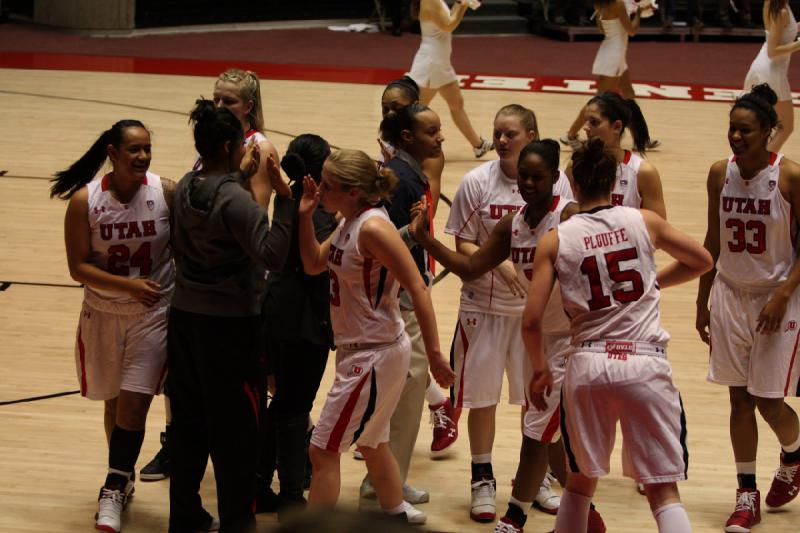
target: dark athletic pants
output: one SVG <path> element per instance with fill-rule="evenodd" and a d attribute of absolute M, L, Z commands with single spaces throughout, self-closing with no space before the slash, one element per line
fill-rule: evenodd
<path fill-rule="evenodd" d="M 171 308 L 168 335 L 168 380 L 173 417 L 169 430 L 172 467 L 170 486 L 170 533 L 194 532 L 206 516 L 198 491 L 210 454 L 217 484 L 218 508 L 222 533 L 255 532 L 255 521 L 253 513 L 258 432 L 258 407 L 262 401 L 263 373 L 258 355 L 260 316 L 233 318 L 202 315 Z"/>

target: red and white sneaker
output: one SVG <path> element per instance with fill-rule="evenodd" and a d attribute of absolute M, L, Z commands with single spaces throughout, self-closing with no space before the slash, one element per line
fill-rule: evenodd
<path fill-rule="evenodd" d="M 771 508 L 781 507 L 794 499 L 800 491 L 800 462 L 792 463 L 785 463 L 781 454 L 779 467 L 775 473 L 770 489 L 765 499 L 766 505 Z"/>
<path fill-rule="evenodd" d="M 748 533 L 754 525 L 758 524 L 761 520 L 760 511 L 760 491 L 751 489 L 737 489 L 737 495 L 735 511 L 728 520 L 725 527 L 725 531 L 731 533 Z"/>
<path fill-rule="evenodd" d="M 448 449 L 458 438 L 458 419 L 460 414 L 460 410 L 453 407 L 450 399 L 446 398 L 441 404 L 429 406 L 430 414 L 430 420 L 433 427 L 433 440 L 431 446 L 431 455 L 434 457 L 445 455 Z"/>
<path fill-rule="evenodd" d="M 594 508 L 590 508 L 587 521 L 587 533 L 606 533 L 606 527 L 602 518 L 599 512 Z"/>
<path fill-rule="evenodd" d="M 514 521 L 507 517 L 502 517 L 497 523 L 492 533 L 523 533 L 523 527 L 516 524 Z"/>
<path fill-rule="evenodd" d="M 496 480 L 493 478 L 484 478 L 480 480 L 471 482 L 471 507 L 470 518 L 475 521 L 480 522 L 490 522 L 495 520 L 496 516 Z"/>

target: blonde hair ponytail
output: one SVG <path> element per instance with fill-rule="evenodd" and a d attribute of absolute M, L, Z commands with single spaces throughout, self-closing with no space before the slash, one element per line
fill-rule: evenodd
<path fill-rule="evenodd" d="M 218 81 L 230 83 L 236 85 L 240 96 L 244 101 L 253 101 L 253 107 L 247 116 L 251 128 L 263 133 L 264 125 L 260 87 L 260 81 L 256 73 L 235 68 L 231 68 L 219 75 Z"/>
<path fill-rule="evenodd" d="M 344 187 L 357 188 L 363 191 L 367 203 L 376 203 L 381 200 L 389 200 L 392 192 L 397 185 L 398 179 L 392 170 L 387 168 L 379 170 L 375 161 L 362 151 L 356 150 L 341 149 L 331 154 L 327 160 L 330 169 Z"/>

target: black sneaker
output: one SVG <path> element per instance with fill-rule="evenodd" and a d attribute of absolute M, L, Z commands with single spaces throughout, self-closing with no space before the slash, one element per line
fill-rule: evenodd
<path fill-rule="evenodd" d="M 167 478 L 170 474 L 170 462 L 168 454 L 168 442 L 166 432 L 161 432 L 161 441 L 162 447 L 153 459 L 144 467 L 140 471 L 140 479 L 144 481 L 155 481 Z"/>

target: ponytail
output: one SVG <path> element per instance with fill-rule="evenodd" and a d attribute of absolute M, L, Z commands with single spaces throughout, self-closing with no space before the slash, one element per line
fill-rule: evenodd
<path fill-rule="evenodd" d="M 625 128 L 630 128 L 635 150 L 641 153 L 645 152 L 650 142 L 649 129 L 640 108 L 634 99 L 626 99 L 616 93 L 610 92 L 602 92 L 588 101 L 587 105 L 595 104 L 599 107 L 602 116 L 612 123 L 618 120 L 623 124 L 619 134 L 624 134 Z"/>
<path fill-rule="evenodd" d="M 232 147 L 243 142 L 243 133 L 241 124 L 231 111 L 223 107 L 217 108 L 211 100 L 197 99 L 195 107 L 190 114 L 189 122 L 194 125 L 195 148 L 203 159 L 213 159 L 219 155 L 226 142 L 230 143 Z"/>
<path fill-rule="evenodd" d="M 260 87 L 260 82 L 256 73 L 252 71 L 246 71 L 235 68 L 231 68 L 219 75 L 218 82 L 229 83 L 234 84 L 237 88 L 240 98 L 245 101 L 253 101 L 253 106 L 247 116 L 250 128 L 263 133 L 264 125 Z"/>
<path fill-rule="evenodd" d="M 118 149 L 122 143 L 124 130 L 129 127 L 139 127 L 146 130 L 144 124 L 137 120 L 120 120 L 109 129 L 103 132 L 84 155 L 67 169 L 57 172 L 51 181 L 50 196 L 65 200 L 71 198 L 77 191 L 90 182 L 99 171 L 107 158 L 107 148 L 109 144 Z"/>

